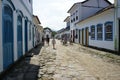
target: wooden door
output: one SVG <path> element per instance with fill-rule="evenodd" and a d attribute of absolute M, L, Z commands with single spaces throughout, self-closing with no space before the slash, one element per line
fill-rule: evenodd
<path fill-rule="evenodd" d="M 85 41 L 87 47 L 89 43 L 89 28 L 86 28 L 86 40 Z"/>
<path fill-rule="evenodd" d="M 84 45 L 84 29 L 82 29 L 82 45 Z"/>

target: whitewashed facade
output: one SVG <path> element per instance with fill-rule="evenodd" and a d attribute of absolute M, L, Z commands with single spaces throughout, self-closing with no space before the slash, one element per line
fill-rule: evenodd
<path fill-rule="evenodd" d="M 77 35 L 81 35 L 79 36 L 78 37 L 76 40 L 76 43 L 79 43 L 79 39 L 80 39 L 80 44 L 86 45 L 87 42 L 87 45 L 96 47 L 103 48 L 111 50 L 115 50 L 114 47 L 114 41 L 114 36 L 113 37 L 112 35 L 113 39 L 112 37 L 113 40 L 107 41 L 109 40 L 105 40 L 105 23 L 108 22 L 113 22 L 113 27 L 112 25 L 113 29 L 113 35 L 114 35 L 114 29 L 115 29 L 114 22 L 114 15 L 113 17 L 114 13 L 114 9 L 113 8 L 111 9 L 106 11 L 102 13 L 89 18 L 84 20 L 85 21 L 82 21 L 78 23 L 77 24 L 77 29 L 81 31 L 79 32 L 81 33 L 77 32 Z M 95 39 L 91 39 L 91 35 L 89 34 L 88 33 L 88 38 L 86 38 L 87 33 L 86 29 L 87 27 L 90 34 L 91 30 L 91 26 L 94 25 L 95 27 Z M 98 24 L 102 24 L 102 30 L 103 28 L 102 33 L 102 37 L 103 35 L 102 39 L 97 39 L 97 35 L 98 37 L 97 32 L 97 26 Z M 82 39 L 82 33 L 84 37 L 83 38 L 85 39 Z M 82 32 L 83 29 L 83 34 Z M 83 40 L 83 44 L 82 42 Z"/>
<path fill-rule="evenodd" d="M 32 0 L 0 0 L 0 72 L 1 72 L 7 68 L 13 63 L 19 59 L 20 57 L 24 55 L 26 51 L 25 49 L 27 46 L 27 51 L 31 50 L 33 48 L 32 41 L 33 43 L 32 36 L 32 26 L 33 28 L 32 19 L 33 10 L 32 5 L 33 4 Z M 27 41 L 25 41 L 25 39 L 27 36 Z M 26 30 L 25 32 L 25 28 L 26 26 Z M 10 27 L 12 28 L 7 28 Z M 9 52 L 9 56 L 8 54 Z M 10 25 L 12 26 L 9 26 Z M 7 31 L 8 30 L 10 31 Z M 5 33 L 6 32 L 8 33 Z M 9 35 L 11 36 L 8 36 Z"/>
<path fill-rule="evenodd" d="M 119 21 L 120 16 L 120 12 L 119 5 L 120 7 L 120 2 L 119 0 L 115 0 L 115 6 L 111 4 L 108 0 L 84 0 L 86 1 L 75 3 L 68 11 L 69 14 L 70 12 L 71 18 L 70 16 L 71 22 L 70 28 L 71 32 L 71 35 L 73 39 L 73 42 L 78 43 L 79 43 L 86 46 L 91 46 L 106 49 L 119 52 L 119 48 L 120 44 L 119 42 L 120 32 L 119 34 L 120 19 Z"/>

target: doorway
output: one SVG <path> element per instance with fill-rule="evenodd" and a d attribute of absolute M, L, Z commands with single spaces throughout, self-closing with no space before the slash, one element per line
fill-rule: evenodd
<path fill-rule="evenodd" d="M 14 62 L 14 50 L 13 49 L 14 45 L 13 41 L 14 43 L 13 29 L 13 13 L 12 9 L 8 6 L 4 6 L 3 9 L 3 13 L 2 17 L 3 25 L 2 24 L 3 31 L 2 29 L 3 33 L 2 31 L 3 37 L 3 67 L 4 69 L 8 68 L 8 66 Z"/>
<path fill-rule="evenodd" d="M 80 32 L 81 34 L 81 30 L 79 30 L 79 43 L 82 41 L 80 40 L 81 38 L 80 39 L 81 35 Z"/>
<path fill-rule="evenodd" d="M 84 29 L 82 29 L 82 45 L 84 45 Z"/>
<path fill-rule="evenodd" d="M 27 26 L 28 26 L 27 20 L 25 20 L 25 36 L 24 34 L 25 42 L 25 52 L 29 51 L 28 50 L 28 30 Z"/>
<path fill-rule="evenodd" d="M 89 44 L 89 29 L 88 26 L 85 30 L 85 35 L 86 33 L 85 38 L 86 36 L 85 41 L 85 45 L 88 46 Z"/>
<path fill-rule="evenodd" d="M 17 46 L 18 54 L 18 58 L 20 58 L 23 54 L 23 50 L 22 37 L 22 16 L 19 15 L 17 21 Z"/>

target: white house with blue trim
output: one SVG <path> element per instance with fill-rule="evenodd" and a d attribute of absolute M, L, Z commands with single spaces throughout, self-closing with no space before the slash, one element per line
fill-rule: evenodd
<path fill-rule="evenodd" d="M 120 14 L 120 8 L 119 10 L 120 1 L 118 0 L 114 0 L 116 1 L 115 5 L 110 3 L 108 0 L 84 0 L 86 1 L 75 3 L 68 11 L 69 14 L 70 12 L 71 26 L 71 35 L 75 43 L 79 43 L 86 46 L 90 46 L 94 47 L 101 48 L 105 49 L 119 52 L 119 45 L 120 47 L 119 40 L 119 32 L 120 22 L 119 18 Z"/>
<path fill-rule="evenodd" d="M 33 25 L 32 20 L 33 11 L 32 4 L 33 4 L 32 0 L 0 0 L 0 72 L 1 72 L 7 69 L 12 64 L 16 61 L 27 52 L 33 48 L 32 42 L 33 44 L 32 33 L 33 35 L 32 29 Z"/>

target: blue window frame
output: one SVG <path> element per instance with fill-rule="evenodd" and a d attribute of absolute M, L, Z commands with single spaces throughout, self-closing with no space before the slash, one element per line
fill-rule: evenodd
<path fill-rule="evenodd" d="M 103 40 L 103 24 L 98 24 L 97 27 L 97 40 Z"/>
<path fill-rule="evenodd" d="M 31 40 L 31 24 L 29 24 L 29 40 Z"/>
<path fill-rule="evenodd" d="M 91 28 L 91 39 L 94 40 L 95 40 L 95 25 L 92 25 Z"/>
<path fill-rule="evenodd" d="M 113 39 L 113 22 L 106 22 L 105 25 L 105 40 L 110 41 L 114 40 Z"/>

